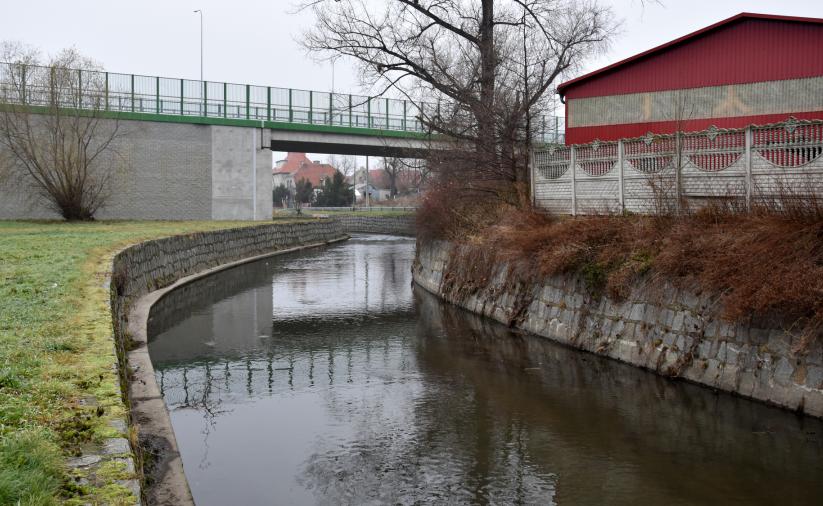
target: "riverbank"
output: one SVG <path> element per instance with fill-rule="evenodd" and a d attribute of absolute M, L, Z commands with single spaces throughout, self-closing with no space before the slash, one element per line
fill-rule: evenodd
<path fill-rule="evenodd" d="M 429 238 L 419 241 L 414 277 L 421 286 L 454 304 L 505 323 L 577 348 L 645 368 L 666 376 L 679 378 L 823 418 L 823 352 L 815 319 L 819 313 L 819 238 L 814 239 L 818 224 L 775 217 L 720 216 L 714 223 L 709 215 L 680 221 L 639 217 L 599 217 L 559 221 L 537 216 L 523 216 L 520 222 L 504 222 L 451 242 Z"/>
<path fill-rule="evenodd" d="M 261 225 L 253 222 L 119 222 L 77 223 L 41 222 L 0 222 L 0 401 L 0 504 L 87 504 L 134 504 L 137 500 L 137 474 L 128 442 L 135 443 L 135 435 L 125 422 L 128 413 L 122 395 L 112 330 L 110 290 L 107 280 L 115 253 L 130 245 L 166 236 Z"/>
<path fill-rule="evenodd" d="M 337 220 L 304 220 L 296 223 L 278 223 L 195 233 L 142 242 L 119 252 L 113 259 L 111 279 L 111 303 L 115 340 L 120 361 L 121 384 L 128 385 L 130 416 L 134 424 L 134 447 L 148 486 L 143 490 L 148 504 L 190 505 L 193 501 L 180 456 L 177 442 L 148 350 L 148 322 L 152 306 L 168 293 L 184 285 L 219 271 L 272 256 L 348 239 Z"/>

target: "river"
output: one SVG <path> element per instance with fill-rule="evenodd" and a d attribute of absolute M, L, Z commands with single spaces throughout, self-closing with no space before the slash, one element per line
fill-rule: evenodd
<path fill-rule="evenodd" d="M 823 422 L 682 382 L 675 382 L 626 365 L 560 346 L 542 338 L 521 334 L 448 305 L 411 284 L 414 240 L 387 236 L 357 236 L 344 243 L 250 263 L 215 274 L 174 291 L 154 306 L 149 322 L 150 353 L 182 455 L 185 471 L 198 505 L 343 504 L 562 504 L 567 505 L 636 504 L 823 504 Z"/>

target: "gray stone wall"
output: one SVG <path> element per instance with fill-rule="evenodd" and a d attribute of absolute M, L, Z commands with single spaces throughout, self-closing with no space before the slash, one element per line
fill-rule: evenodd
<path fill-rule="evenodd" d="M 415 281 L 426 289 L 468 310 L 576 348 L 612 358 L 671 377 L 678 377 L 710 387 L 817 416 L 823 418 L 823 346 L 816 342 L 805 354 L 793 354 L 794 336 L 777 322 L 766 319 L 731 324 L 715 316 L 719 313 L 713 294 L 698 295 L 666 286 L 638 283 L 625 301 L 616 301 L 591 295 L 582 280 L 571 276 L 560 276 L 537 280 L 529 286 L 510 286 L 506 281 L 507 265 L 498 266 L 488 283 L 476 291 L 455 296 L 461 290 L 444 292 L 444 279 L 454 246 L 446 242 L 418 243 L 417 256 L 413 271 Z"/>
<path fill-rule="evenodd" d="M 413 214 L 394 216 L 360 216 L 355 214 L 337 217 L 333 218 L 338 221 L 345 232 L 354 233 L 367 233 L 411 236 L 415 236 L 415 215 Z"/>
<path fill-rule="evenodd" d="M 319 220 L 310 222 L 271 224 L 181 235 L 145 242 L 123 250 L 114 259 L 112 285 L 119 297 L 135 297 L 168 285 L 183 277 L 226 263 L 275 251 L 308 244 L 326 242 L 346 237 L 338 222 L 332 220 Z"/>
<path fill-rule="evenodd" d="M 119 121 L 118 126 L 120 138 L 116 140 L 107 156 L 112 172 L 109 200 L 96 214 L 97 219 L 183 220 L 269 220 L 271 216 L 271 174 L 272 152 L 261 148 L 261 139 L 267 139 L 268 131 L 252 128 L 141 121 Z M 51 210 L 26 178 L 4 178 L 0 183 L 0 219 L 60 219 L 59 214 Z M 8 163 L 8 156 L 0 147 L 0 163 Z"/>
<path fill-rule="evenodd" d="M 153 370 L 143 371 L 139 366 L 132 366 L 131 375 L 127 358 L 147 353 L 145 340 L 132 340 L 129 323 L 131 307 L 137 299 L 151 292 L 170 285 L 183 278 L 229 263 L 286 249 L 323 243 L 347 238 L 336 220 L 319 220 L 310 222 L 270 224 L 174 236 L 145 242 L 126 248 L 113 258 L 111 281 L 111 307 L 119 366 L 118 370 L 129 408 L 132 425 L 136 426 L 141 447 L 151 452 L 156 474 L 151 477 L 158 484 L 165 473 L 182 472 L 182 468 L 175 470 L 171 454 L 176 453 L 176 444 L 167 440 L 161 435 L 147 433 L 141 426 L 167 425 L 168 433 L 172 433 L 159 392 L 154 382 Z M 155 503 L 156 498 L 150 492 L 147 497 L 150 504 Z M 132 374 L 141 379 L 137 384 L 131 382 Z M 151 392 L 158 392 L 154 397 L 146 397 Z M 142 369 L 152 369 L 148 362 Z"/>

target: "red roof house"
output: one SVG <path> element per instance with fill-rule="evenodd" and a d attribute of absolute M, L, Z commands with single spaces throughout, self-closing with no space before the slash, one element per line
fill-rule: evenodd
<path fill-rule="evenodd" d="M 301 153 L 289 152 L 285 160 L 279 161 L 272 171 L 275 186 L 280 184 L 284 184 L 288 187 L 293 187 L 294 183 L 302 179 L 308 179 L 314 188 L 320 187 L 325 179 L 332 177 L 337 170 L 331 165 L 310 160 L 305 153 Z"/>
<path fill-rule="evenodd" d="M 801 119 L 823 119 L 823 19 L 742 13 L 606 67 L 561 84 L 557 91 L 566 104 L 566 144 L 574 144 L 641 136 L 648 132 L 667 133 L 702 130 L 713 125 L 723 129 L 783 121 L 792 116 Z"/>

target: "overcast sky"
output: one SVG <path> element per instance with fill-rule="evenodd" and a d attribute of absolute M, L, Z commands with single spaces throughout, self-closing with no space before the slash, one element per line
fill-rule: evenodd
<path fill-rule="evenodd" d="M 21 1 L 3 0 L 0 4 L 0 39 L 19 40 L 41 48 L 46 55 L 72 45 L 110 71 L 198 79 L 200 71 L 200 16 L 192 11 L 203 8 L 205 35 L 205 78 L 209 80 L 321 90 L 332 89 L 332 68 L 330 64 L 315 62 L 303 52 L 296 40 L 312 20 L 310 13 L 294 14 L 293 0 L 71 0 L 37 0 Z M 617 17 L 623 20 L 621 32 L 608 53 L 585 64 L 586 70 L 594 70 L 741 12 L 753 12 L 823 18 L 823 0 L 664 0 L 662 6 L 647 0 L 645 5 L 639 0 L 602 0 L 612 6 Z M 340 92 L 362 92 L 351 63 L 339 60 L 334 69 L 334 90 Z"/>

